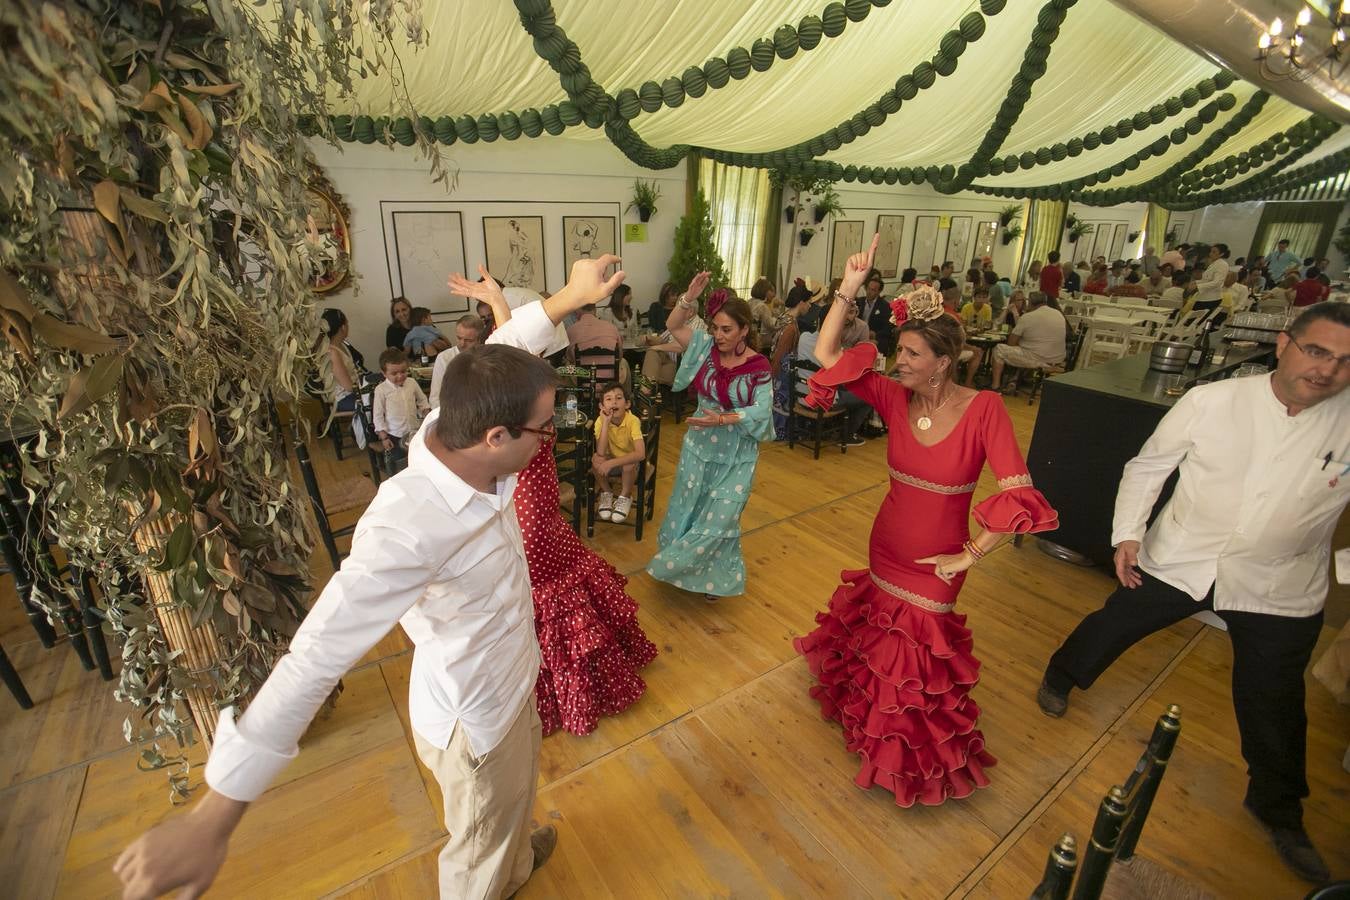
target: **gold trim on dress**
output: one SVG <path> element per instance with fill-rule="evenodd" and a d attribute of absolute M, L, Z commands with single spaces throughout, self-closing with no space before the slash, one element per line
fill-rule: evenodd
<path fill-rule="evenodd" d="M 953 611 L 955 603 L 940 603 L 929 599 L 893 584 L 881 578 L 874 573 L 869 572 L 869 576 L 875 585 L 889 594 L 926 610 L 937 613 L 948 613 Z"/>
<path fill-rule="evenodd" d="M 1031 487 L 1033 484 L 1030 474 L 1019 474 L 998 479 L 997 484 L 1000 491 L 1007 490 L 1018 487 Z"/>
<path fill-rule="evenodd" d="M 955 495 L 973 492 L 977 486 L 977 482 L 961 485 L 947 485 L 934 482 L 890 468 L 890 476 L 898 481 L 920 489 L 942 494 Z"/>

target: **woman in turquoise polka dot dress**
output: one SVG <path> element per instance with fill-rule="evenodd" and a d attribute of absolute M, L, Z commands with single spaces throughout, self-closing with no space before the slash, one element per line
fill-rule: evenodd
<path fill-rule="evenodd" d="M 749 305 L 719 289 L 710 296 L 707 311 L 710 332 L 695 332 L 686 326 L 697 298 L 707 284 L 708 272 L 697 274 L 667 320 L 668 332 L 685 350 L 674 384 L 676 391 L 692 385 L 700 402 L 696 415 L 689 417 L 669 508 L 658 534 L 658 552 L 646 569 L 651 576 L 685 590 L 704 594 L 710 602 L 721 596 L 735 596 L 744 592 L 745 570 L 740 544 L 740 517 L 749 496 L 759 452 L 759 441 L 773 440 L 772 405 L 772 373 L 767 358 L 749 348 L 756 346 Z"/>

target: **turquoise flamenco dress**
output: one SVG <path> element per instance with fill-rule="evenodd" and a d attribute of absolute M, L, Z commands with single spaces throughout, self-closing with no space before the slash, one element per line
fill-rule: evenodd
<path fill-rule="evenodd" d="M 735 596 L 744 593 L 745 569 L 740 546 L 740 517 L 749 497 L 759 453 L 759 442 L 774 439 L 772 412 L 772 375 L 768 361 L 757 353 L 736 367 L 723 367 L 710 334 L 694 331 L 674 381 L 676 391 L 691 386 L 697 393 L 701 413 L 739 413 L 742 421 L 731 425 L 686 430 L 670 503 L 658 535 L 658 551 L 646 568 L 652 577 L 688 591 L 718 596 Z"/>

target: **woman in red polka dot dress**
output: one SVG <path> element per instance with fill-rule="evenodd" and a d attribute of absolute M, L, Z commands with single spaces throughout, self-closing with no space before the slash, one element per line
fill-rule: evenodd
<path fill-rule="evenodd" d="M 560 513 L 558 476 L 550 437 L 519 477 L 514 497 L 531 580 L 536 630 L 542 661 L 536 688 L 537 704 L 545 735 L 561 729 L 583 736 L 594 730 L 600 717 L 621 712 L 642 697 L 646 684 L 637 672 L 657 655 L 657 647 L 647 638 L 636 619 L 637 602 L 625 592 L 626 578 L 583 544 Z M 480 267 L 485 277 L 480 283 L 451 277 L 450 291 L 492 303 L 495 318 L 499 325 L 510 319 L 510 306 L 493 279 Z M 556 341 L 566 342 L 565 331 L 559 328 L 553 346 L 524 348 L 547 356 L 561 348 Z M 519 301 L 538 299 L 538 295 L 522 292 Z"/>

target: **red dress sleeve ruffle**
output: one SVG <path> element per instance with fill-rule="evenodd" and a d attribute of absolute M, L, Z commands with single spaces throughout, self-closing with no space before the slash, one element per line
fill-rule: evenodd
<path fill-rule="evenodd" d="M 802 400 L 806 405 L 816 409 L 827 410 L 832 406 L 838 389 L 857 380 L 872 369 L 878 352 L 876 345 L 864 341 L 844 351 L 838 361 L 828 368 L 819 370 L 808 379 L 809 394 Z"/>
<path fill-rule="evenodd" d="M 999 491 L 974 506 L 972 512 L 974 517 L 981 527 L 988 531 L 1005 534 L 1022 534 L 1054 530 L 1059 526 L 1057 513 L 1040 492 L 1030 485 L 1013 487 Z"/>

